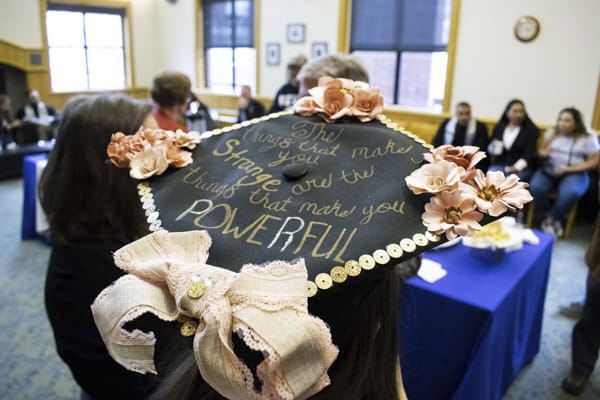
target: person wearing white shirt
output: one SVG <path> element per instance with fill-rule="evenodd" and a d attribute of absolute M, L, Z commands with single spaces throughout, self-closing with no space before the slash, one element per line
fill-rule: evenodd
<path fill-rule="evenodd" d="M 537 150 L 537 144 L 539 136 L 539 130 L 528 115 L 524 104 L 521 100 L 515 99 L 509 102 L 504 111 L 499 121 L 493 130 L 492 139 L 488 147 L 488 152 L 493 160 L 489 170 L 498 170 L 502 171 L 506 174 L 517 174 L 522 181 L 529 181 L 533 172 Z"/>
<path fill-rule="evenodd" d="M 544 217 L 541 226 L 542 230 L 554 234 L 559 237 L 563 234 L 562 221 L 568 212 L 587 191 L 590 181 L 588 171 L 595 168 L 598 164 L 600 147 L 597 135 L 587 131 L 581 114 L 576 108 L 565 108 L 560 112 L 556 126 L 547 131 L 544 138 L 544 143 L 539 151 L 539 156 L 544 160 L 533 176 L 530 183 L 530 189 L 536 204 L 536 213 Z M 547 194 L 555 188 L 558 192 L 558 196 L 554 204 L 550 205 Z"/>

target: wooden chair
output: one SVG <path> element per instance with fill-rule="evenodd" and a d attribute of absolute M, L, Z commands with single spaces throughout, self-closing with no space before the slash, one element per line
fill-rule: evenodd
<path fill-rule="evenodd" d="M 569 238 L 576 218 L 577 210 L 579 203 L 577 201 L 568 213 L 564 230 L 563 238 Z M 535 199 L 533 202 L 529 203 L 527 213 L 527 227 L 532 228 L 535 211 Z M 550 200 L 556 200 L 558 193 L 554 190 L 549 193 Z"/>

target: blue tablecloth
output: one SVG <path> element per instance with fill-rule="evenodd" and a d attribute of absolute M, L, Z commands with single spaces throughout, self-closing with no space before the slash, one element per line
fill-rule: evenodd
<path fill-rule="evenodd" d="M 400 333 L 402 337 L 401 363 L 405 387 L 410 400 L 454 399 L 459 400 L 500 400 L 520 370 L 539 352 L 543 311 L 552 251 L 552 236 L 536 232 L 541 241 L 539 245 L 526 245 L 523 249 L 508 254 L 501 260 L 493 262 L 472 256 L 471 249 L 459 244 L 453 247 L 426 253 L 424 257 L 440 263 L 449 272 L 444 278 L 432 284 L 415 277 L 409 280 L 403 289 Z"/>
<path fill-rule="evenodd" d="M 39 180 L 38 171 L 38 162 L 47 160 L 48 156 L 45 152 L 41 154 L 28 155 L 23 158 L 23 188 L 24 192 L 23 201 L 22 226 L 21 239 L 30 239 L 38 237 L 38 228 L 36 222 L 37 213 L 41 212 L 37 204 L 37 184 Z"/>

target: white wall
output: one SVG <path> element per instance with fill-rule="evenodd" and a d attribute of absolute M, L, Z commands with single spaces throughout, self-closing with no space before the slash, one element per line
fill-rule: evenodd
<path fill-rule="evenodd" d="M 131 0 L 132 36 L 132 48 L 135 76 L 135 86 L 149 87 L 153 77 L 159 68 L 160 50 L 157 46 L 157 34 L 154 1 L 150 0 Z"/>
<path fill-rule="evenodd" d="M 146 28 L 155 31 L 154 51 L 158 53 L 157 68 L 152 74 L 164 69 L 174 70 L 187 74 L 192 81 L 192 88 L 196 85 L 195 39 L 196 33 L 195 25 L 196 21 L 194 0 L 180 0 L 173 5 L 164 0 L 154 0 L 155 19 L 152 24 L 145 23 Z M 143 85 L 150 86 L 151 78 Z"/>
<path fill-rule="evenodd" d="M 0 38 L 9 42 L 25 48 L 42 48 L 41 24 L 39 9 L 39 0 L 0 0 Z"/>
<path fill-rule="evenodd" d="M 278 88 L 285 82 L 287 61 L 293 57 L 301 53 L 310 58 L 312 42 L 327 42 L 329 54 L 333 53 L 337 50 L 339 11 L 339 0 L 261 0 L 260 31 L 260 43 L 254 44 L 260 49 L 259 72 L 259 94 L 267 97 L 274 96 Z M 304 44 L 287 44 L 287 25 L 291 23 L 302 23 L 306 25 Z M 281 43 L 281 53 L 280 66 L 266 66 L 266 45 L 269 42 Z"/>
<path fill-rule="evenodd" d="M 600 70 L 600 0 L 574 0 L 566 2 L 562 0 L 462 0 L 457 49 L 452 104 L 464 99 L 472 103 L 476 115 L 498 118 L 506 104 L 512 98 L 520 98 L 524 101 L 533 120 L 538 123 L 553 124 L 561 108 L 574 105 L 582 111 L 589 125 L 591 119 Z M 517 19 L 524 15 L 532 15 L 540 21 L 541 28 L 539 36 L 533 42 L 521 43 L 514 37 L 513 28 Z"/>

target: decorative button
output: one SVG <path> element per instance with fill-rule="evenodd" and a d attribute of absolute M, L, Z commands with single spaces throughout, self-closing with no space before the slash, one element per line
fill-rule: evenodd
<path fill-rule="evenodd" d="M 381 249 L 377 249 L 373 254 L 373 257 L 376 262 L 381 265 L 387 264 L 390 261 L 390 257 L 386 251 Z"/>
<path fill-rule="evenodd" d="M 414 241 L 410 239 L 406 238 L 400 241 L 400 245 L 402 249 L 406 252 L 414 252 L 416 249 L 416 245 Z"/>
<path fill-rule="evenodd" d="M 304 176 L 308 171 L 306 164 L 300 163 L 290 163 L 283 168 L 283 175 L 288 181 L 292 181 L 297 180 Z"/>
<path fill-rule="evenodd" d="M 192 279 L 188 287 L 187 294 L 188 297 L 192 299 L 196 299 L 200 298 L 205 294 L 207 287 L 203 280 L 201 278 L 199 279 L 192 278 Z"/>
<path fill-rule="evenodd" d="M 431 232 L 427 231 L 425 234 L 426 237 L 429 241 L 434 242 L 439 242 L 441 238 L 440 237 L 440 236 Z"/>
<path fill-rule="evenodd" d="M 403 255 L 403 251 L 399 244 L 390 244 L 386 246 L 386 250 L 390 257 L 395 258 L 399 258 Z"/>
<path fill-rule="evenodd" d="M 359 275 L 361 271 L 361 267 L 359 263 L 354 260 L 350 260 L 345 263 L 344 268 L 348 275 L 354 277 Z"/>
<path fill-rule="evenodd" d="M 308 298 L 313 297 L 317 294 L 318 290 L 318 289 L 315 283 L 311 281 L 307 281 L 307 286 Z"/>
<path fill-rule="evenodd" d="M 187 337 L 192 336 L 196 333 L 198 326 L 198 322 L 195 320 L 186 320 L 182 325 L 180 329 L 180 332 L 182 336 L 186 336 Z"/>
<path fill-rule="evenodd" d="M 422 247 L 427 245 L 429 242 L 427 238 L 424 234 L 418 233 L 413 235 L 412 239 L 417 245 Z"/>
<path fill-rule="evenodd" d="M 332 279 L 335 283 L 342 283 L 346 281 L 348 275 L 344 267 L 338 266 L 334 266 L 330 272 L 330 275 Z"/>
<path fill-rule="evenodd" d="M 360 265 L 361 268 L 365 270 L 370 270 L 374 268 L 376 263 L 375 262 L 375 261 L 371 255 L 366 254 L 361 256 L 360 256 L 358 261 Z"/>
<path fill-rule="evenodd" d="M 321 273 L 316 276 L 315 281 L 317 288 L 325 290 L 331 288 L 333 284 L 332 279 L 328 274 L 324 273 Z"/>

